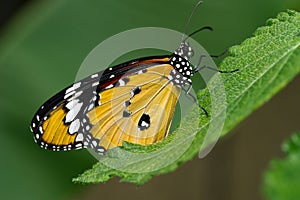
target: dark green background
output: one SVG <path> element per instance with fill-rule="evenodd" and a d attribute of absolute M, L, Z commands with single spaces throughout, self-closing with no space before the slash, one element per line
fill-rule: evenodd
<path fill-rule="evenodd" d="M 250 200 L 262 198 L 261 190 L 262 174 L 271 158 L 281 155 L 280 145 L 283 140 L 294 131 L 300 130 L 298 113 L 300 113 L 299 77 L 272 100 L 237 127 L 231 136 L 222 139 L 205 159 L 196 158 L 173 173 L 153 178 L 150 182 L 139 188 L 132 184 L 120 183 L 115 179 L 107 183 L 85 186 L 72 184 L 70 179 L 91 166 L 96 160 L 85 150 L 73 152 L 52 152 L 41 149 L 35 144 L 29 129 L 31 118 L 38 107 L 49 97 L 72 82 L 81 63 L 87 54 L 98 44 L 110 36 L 132 28 L 152 26 L 161 27 L 182 31 L 189 15 L 196 1 L 186 0 L 149 0 L 145 1 L 131 0 L 113 0 L 109 1 L 91 0 L 48 0 L 30 2 L 18 12 L 16 16 L 0 31 L 0 67 L 1 71 L 0 86 L 1 96 L 0 103 L 1 163 L 0 167 L 1 187 L 0 191 L 1 199 L 118 199 L 207 199 Z M 256 28 L 263 25 L 268 18 L 275 17 L 278 12 L 288 9 L 300 10 L 299 0 L 254 0 L 250 1 L 242 0 L 207 0 L 195 14 L 189 27 L 190 32 L 204 25 L 214 26 L 215 32 L 204 32 L 194 37 L 210 52 L 214 54 L 222 51 L 227 47 L 238 44 L 251 35 Z"/>

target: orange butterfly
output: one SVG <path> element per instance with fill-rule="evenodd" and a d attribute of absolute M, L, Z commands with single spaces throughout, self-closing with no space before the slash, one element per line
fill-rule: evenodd
<path fill-rule="evenodd" d="M 193 68 L 188 59 L 193 55 L 193 51 L 187 42 L 183 41 L 178 49 L 171 55 L 140 58 L 115 66 L 94 74 L 84 79 L 73 84 L 60 92 L 45 102 L 37 112 L 32 120 L 30 128 L 34 134 L 35 141 L 43 148 L 56 151 L 86 148 L 91 148 L 100 154 L 104 154 L 106 150 L 117 146 L 121 146 L 123 141 L 144 145 L 152 144 L 161 140 L 167 136 L 179 96 L 182 89 L 186 90 L 186 86 L 191 87 L 192 81 L 190 77 L 200 69 L 198 68 Z M 210 28 L 205 26 L 201 30 Z"/>

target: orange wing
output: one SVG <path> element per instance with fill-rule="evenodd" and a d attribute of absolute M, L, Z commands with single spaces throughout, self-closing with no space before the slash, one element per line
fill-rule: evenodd
<path fill-rule="evenodd" d="M 161 140 L 167 136 L 178 98 L 180 94 L 180 89 L 174 85 L 167 77 L 174 68 L 171 65 L 163 64 L 150 68 L 145 72 L 141 74 L 137 74 L 127 77 L 126 84 L 103 91 L 99 100 L 99 106 L 89 112 L 88 115 L 91 125 L 92 123 L 91 133 L 94 138 L 99 139 L 99 145 L 107 149 L 122 145 L 122 142 L 125 141 L 137 144 L 146 145 L 154 143 Z"/>

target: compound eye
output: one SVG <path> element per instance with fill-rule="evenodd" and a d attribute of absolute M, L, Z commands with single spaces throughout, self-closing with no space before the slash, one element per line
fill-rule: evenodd
<path fill-rule="evenodd" d="M 194 56 L 194 51 L 192 50 L 191 49 L 188 53 L 189 58 L 190 57 Z"/>

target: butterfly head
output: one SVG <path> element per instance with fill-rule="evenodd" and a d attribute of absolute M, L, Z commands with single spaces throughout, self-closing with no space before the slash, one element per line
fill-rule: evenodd
<path fill-rule="evenodd" d="M 180 55 L 178 56 L 182 57 L 188 61 L 194 54 L 194 52 L 192 48 L 189 44 L 188 42 L 185 41 L 181 42 L 181 43 L 179 47 L 174 53 L 176 55 Z"/>

